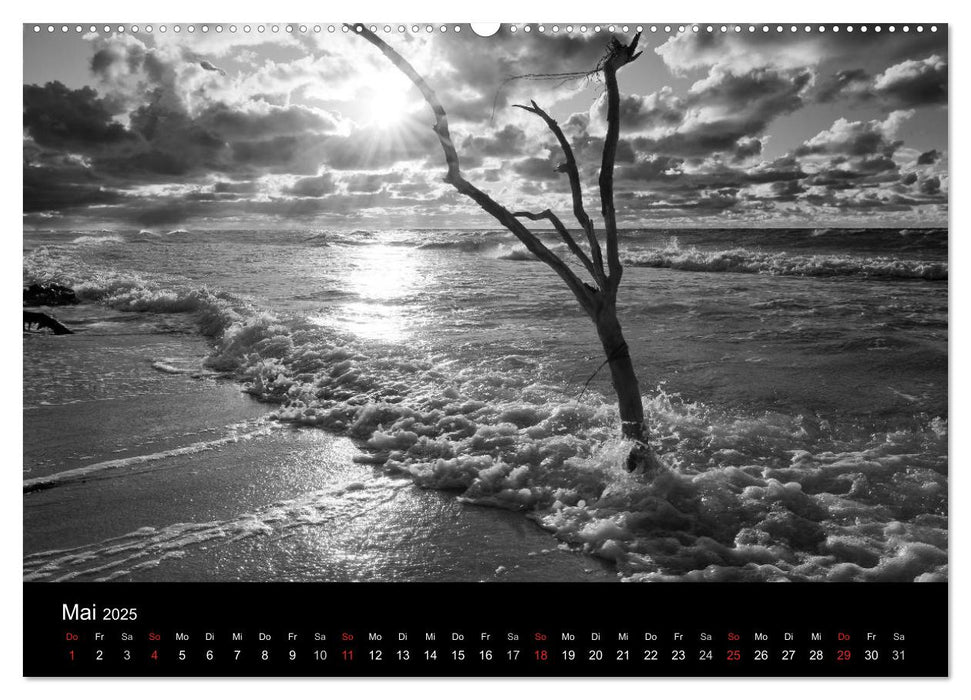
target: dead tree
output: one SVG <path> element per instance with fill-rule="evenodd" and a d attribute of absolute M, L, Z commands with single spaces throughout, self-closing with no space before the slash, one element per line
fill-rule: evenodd
<path fill-rule="evenodd" d="M 568 175 L 572 196 L 573 212 L 586 238 L 589 254 L 583 249 L 557 215 L 548 208 L 540 212 L 510 211 L 463 177 L 459 157 L 450 135 L 446 111 L 432 89 L 407 60 L 363 24 L 346 26 L 372 43 L 419 89 L 436 118 L 433 127 L 444 153 L 447 169 L 445 181 L 472 200 L 518 238 L 528 250 L 560 276 L 595 325 L 604 351 L 617 397 L 623 436 L 633 442 L 626 465 L 631 472 L 639 466 L 652 469 L 658 465 L 647 443 L 648 435 L 638 381 L 616 311 L 617 293 L 623 271 L 618 248 L 618 233 L 614 200 L 613 175 L 619 136 L 619 94 L 617 71 L 641 55 L 636 51 L 640 32 L 626 46 L 614 37 L 610 40 L 604 57 L 597 69 L 603 76 L 607 97 L 607 130 L 603 148 L 599 184 L 606 252 L 606 269 L 597 231 L 583 204 L 580 174 L 571 146 L 557 122 L 535 103 L 516 106 L 541 118 L 557 140 L 566 160 L 557 168 Z M 571 267 L 553 252 L 520 220 L 548 221 L 590 276 L 593 285 L 580 279 Z"/>
<path fill-rule="evenodd" d="M 56 335 L 73 334 L 73 331 L 66 327 L 55 318 L 45 313 L 23 310 L 23 318 L 24 330 L 30 330 L 35 325 L 38 329 L 45 328 L 49 329 Z"/>

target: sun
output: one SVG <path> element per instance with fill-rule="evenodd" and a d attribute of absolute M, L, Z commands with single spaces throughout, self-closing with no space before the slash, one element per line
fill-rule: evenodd
<path fill-rule="evenodd" d="M 382 72 L 375 75 L 368 87 L 367 93 L 363 97 L 363 106 L 364 110 L 363 119 L 365 123 L 383 129 L 393 128 L 399 124 L 407 114 L 410 104 L 409 90 L 412 86 L 408 80 L 402 76 L 387 72 Z"/>

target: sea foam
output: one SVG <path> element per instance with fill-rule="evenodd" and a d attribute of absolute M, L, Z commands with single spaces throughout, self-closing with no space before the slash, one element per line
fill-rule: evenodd
<path fill-rule="evenodd" d="M 627 265 L 701 272 L 725 272 L 793 276 L 830 277 L 841 276 L 888 279 L 919 279 L 939 281 L 948 279 L 948 264 L 942 261 L 908 260 L 889 257 L 826 254 L 812 255 L 797 255 L 781 252 L 767 252 L 742 248 L 715 250 L 701 249 L 693 246 L 683 247 L 675 241 L 664 247 L 626 255 L 623 261 Z"/>

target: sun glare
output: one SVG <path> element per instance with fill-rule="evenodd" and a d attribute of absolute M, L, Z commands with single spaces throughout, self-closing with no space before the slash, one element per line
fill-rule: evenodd
<path fill-rule="evenodd" d="M 394 74 L 382 73 L 377 75 L 370 84 L 368 92 L 364 100 L 364 122 L 382 128 L 390 128 L 400 123 L 406 114 L 409 104 L 409 91 L 411 84 L 409 80 Z"/>

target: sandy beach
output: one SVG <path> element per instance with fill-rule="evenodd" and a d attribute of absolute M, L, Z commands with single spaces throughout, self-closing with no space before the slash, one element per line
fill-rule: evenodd
<path fill-rule="evenodd" d="M 207 376 L 199 365 L 206 344 L 193 335 L 159 335 L 136 327 L 121 335 L 110 315 L 97 308 L 49 310 L 85 332 L 64 338 L 45 335 L 24 336 L 32 358 L 45 358 L 27 367 L 27 389 L 24 432 L 26 468 L 24 522 L 25 580 L 371 580 L 376 581 L 469 580 L 617 580 L 610 568 L 592 557 L 558 548 L 556 540 L 521 515 L 459 503 L 451 493 L 419 489 L 408 479 L 384 476 L 375 467 L 353 461 L 362 454 L 351 439 L 312 429 L 283 425 L 266 419 L 270 407 L 242 393 L 234 381 Z M 88 376 L 102 388 L 86 399 L 61 395 L 62 403 L 54 403 L 47 393 L 64 358 L 83 363 Z M 168 362 L 163 370 L 140 358 L 147 347 L 164 352 Z"/>

